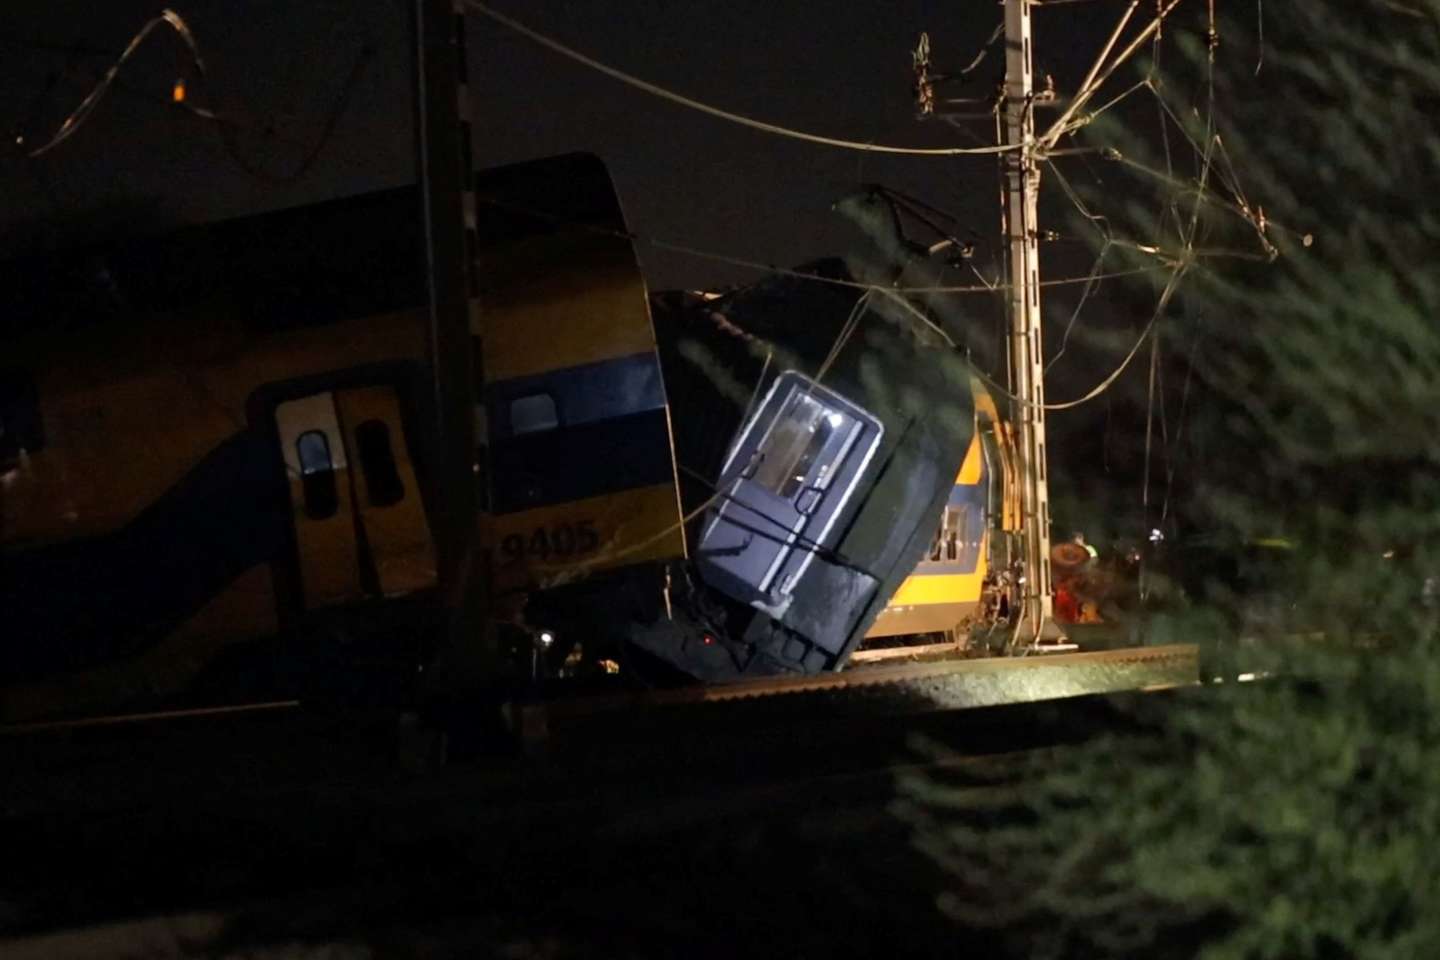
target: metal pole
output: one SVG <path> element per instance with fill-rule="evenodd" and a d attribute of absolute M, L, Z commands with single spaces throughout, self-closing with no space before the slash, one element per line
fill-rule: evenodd
<path fill-rule="evenodd" d="M 1005 0 L 1006 73 L 1004 107 L 1007 145 L 1018 148 L 1004 154 L 1005 180 L 1004 230 L 1008 241 L 1011 387 L 1019 401 L 1012 402 L 1017 434 L 1021 499 L 1024 578 L 1017 644 L 1031 644 L 1063 638 L 1053 619 L 1053 595 L 1050 566 L 1050 524 L 1045 442 L 1045 420 L 1039 274 L 1037 203 L 1040 175 L 1036 154 L 1032 69 L 1030 0 Z"/>
<path fill-rule="evenodd" d="M 413 0 L 417 157 L 423 231 L 427 318 L 427 354 L 433 415 L 428 446 L 432 453 L 432 532 L 435 539 L 440 595 L 457 627 L 470 598 L 478 500 L 476 413 L 477 353 L 473 333 L 478 327 L 474 197 L 462 8 L 452 0 Z"/>

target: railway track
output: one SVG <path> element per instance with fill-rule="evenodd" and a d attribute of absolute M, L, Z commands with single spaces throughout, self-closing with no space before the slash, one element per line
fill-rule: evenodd
<path fill-rule="evenodd" d="M 541 927 L 554 922 L 553 900 L 532 901 L 529 890 L 564 891 L 583 913 L 565 922 L 586 938 L 598 911 L 642 939 L 654 935 L 645 918 L 656 904 L 691 923 L 700 911 L 713 937 L 732 930 L 724 890 L 769 888 L 779 924 L 797 890 L 842 890 L 849 869 L 890 890 L 911 883 L 918 924 L 932 921 L 924 860 L 913 858 L 905 829 L 888 812 L 897 775 L 938 765 L 933 755 L 914 750 L 916 736 L 947 744 L 957 764 L 1061 747 L 1107 731 L 1140 729 L 1150 704 L 1206 693 L 1202 688 L 1141 696 L 1134 691 L 1191 686 L 1197 681 L 1194 647 L 1157 647 L 1006 660 L 960 660 L 867 666 L 825 677 L 776 679 L 729 688 L 663 692 L 535 705 L 551 729 L 540 757 L 459 757 L 419 775 L 407 774 L 394 763 L 395 717 L 317 713 L 278 703 L 261 710 L 120 718 L 0 737 L 0 846 L 7 850 L 7 874 L 0 886 L 0 953 L 33 956 L 120 956 L 101 948 L 149 936 L 146 918 L 203 916 L 206 931 L 245 930 L 251 947 L 291 938 L 355 937 L 359 916 L 404 939 L 480 918 L 483 938 L 509 923 Z M 81 928 L 120 923 L 100 944 Z M 699 902 L 682 892 L 695 877 L 708 878 Z M 678 878 L 658 890 L 643 879 L 653 873 Z M 939 924 L 931 932 L 938 944 L 953 934 Z M 847 865 L 838 873 L 825 864 L 837 856 Z M 663 934 L 664 956 L 676 946 Z"/>
<path fill-rule="evenodd" d="M 513 711 L 521 736 L 534 743 L 561 735 L 591 734 L 611 723 L 639 720 L 658 714 L 673 716 L 724 710 L 739 723 L 748 711 L 772 718 L 778 713 L 838 713 L 884 716 L 986 707 L 1128 691 L 1150 691 L 1199 683 L 1198 649 L 1192 645 L 1160 646 L 1020 657 L 954 658 L 908 663 L 861 664 L 840 672 L 801 677 L 778 677 L 724 685 L 649 691 L 514 705 Z"/>

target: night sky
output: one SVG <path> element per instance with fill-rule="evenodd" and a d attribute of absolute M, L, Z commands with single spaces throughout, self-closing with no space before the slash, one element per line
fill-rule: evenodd
<path fill-rule="evenodd" d="M 168 104 L 171 84 L 186 60 L 179 39 L 159 30 L 124 69 L 119 83 L 80 134 L 40 160 L 26 160 L 5 150 L 0 255 L 89 237 L 226 217 L 395 185 L 413 180 L 408 4 L 395 0 L 352 3 L 192 0 L 175 5 L 194 30 L 210 69 L 211 91 L 192 86 L 191 102 L 215 106 L 234 124 L 233 149 L 265 178 L 248 173 L 226 152 L 215 127 Z M 472 84 L 477 102 L 475 157 L 481 166 L 582 149 L 598 153 L 612 170 L 633 229 L 644 234 L 764 262 L 791 264 L 848 247 L 855 237 L 828 207 L 857 181 L 884 182 L 952 212 L 984 239 L 998 232 L 996 163 L 993 158 L 913 158 L 870 155 L 774 138 L 664 103 L 559 57 L 473 12 L 469 19 Z M 967 132 L 913 119 L 908 55 L 921 29 L 931 32 L 937 69 L 968 62 L 999 21 L 1000 6 L 979 0 L 868 0 L 838 4 L 749 0 L 505 3 L 496 7 L 607 63 L 725 109 L 831 136 L 917 146 L 977 144 L 992 135 L 984 120 Z M 158 5 L 138 0 L 31 2 L 1 10 L 0 113 L 6 131 L 26 130 L 33 144 L 54 128 Z M 1078 78 L 1119 7 L 1098 2 L 1037 11 L 1036 73 Z M 751 272 L 641 247 L 651 288 L 708 286 L 750 278 Z M 953 93 L 982 96 L 1003 71 L 1003 50 L 996 44 L 971 87 Z M 304 176 L 293 178 L 339 103 L 343 103 L 330 135 Z M 1083 270 L 1084 258 L 1059 266 Z"/>

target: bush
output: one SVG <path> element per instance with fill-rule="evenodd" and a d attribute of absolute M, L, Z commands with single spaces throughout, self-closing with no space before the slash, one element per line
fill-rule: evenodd
<path fill-rule="evenodd" d="M 1296 0 L 1266 5 L 1263 71 L 1253 75 L 1260 47 L 1237 26 L 1226 26 L 1216 98 L 1232 109 L 1220 131 L 1252 204 L 1262 203 L 1279 257 L 1273 264 L 1198 263 L 1190 274 L 1185 314 L 1209 317 L 1197 371 L 1203 383 L 1195 429 L 1209 440 L 1185 509 L 1239 539 L 1282 531 L 1300 545 L 1285 572 L 1285 594 L 1324 628 L 1324 638 L 1302 641 L 1258 629 L 1265 682 L 1208 687 L 1146 706 L 1136 718 L 1136 732 L 960 774 L 910 776 L 901 783 L 900 813 L 914 824 L 916 841 L 955 877 L 941 907 L 968 923 L 1005 929 L 1025 956 L 1440 957 L 1440 873 L 1430 863 L 1440 845 L 1440 655 L 1429 597 L 1440 565 L 1440 272 L 1440 213 L 1433 200 L 1440 183 L 1440 1 Z M 1224 612 L 1200 607 L 1170 626 L 1213 638 Z M 1204 61 L 1204 44 L 1190 37 L 1191 66 Z"/>

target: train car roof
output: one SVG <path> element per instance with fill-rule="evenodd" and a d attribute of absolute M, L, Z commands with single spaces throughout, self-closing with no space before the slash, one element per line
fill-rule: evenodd
<path fill-rule="evenodd" d="M 424 302 L 422 227 L 417 187 L 409 185 L 146 235 L 119 238 L 63 250 L 26 255 L 0 263 L 0 341 L 54 329 L 75 329 L 199 303 L 222 302 L 260 330 L 319 324 L 416 307 Z M 545 222 L 586 224 L 602 230 L 623 230 L 623 221 L 604 164 L 592 154 L 575 153 L 476 172 L 477 191 L 488 213 L 481 218 L 481 243 L 505 243 L 521 232 L 535 233 Z"/>

